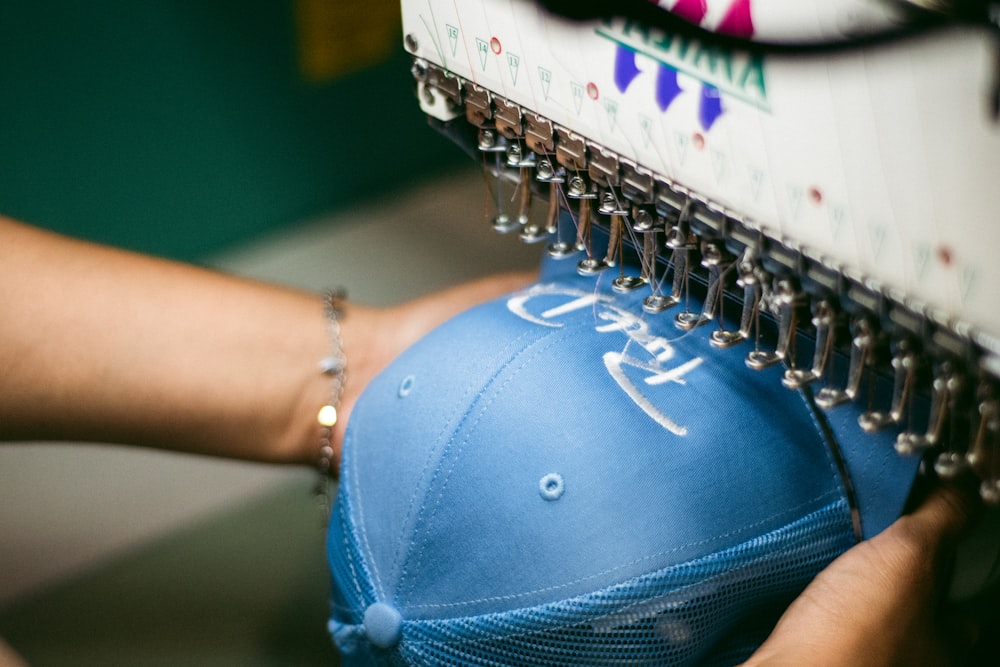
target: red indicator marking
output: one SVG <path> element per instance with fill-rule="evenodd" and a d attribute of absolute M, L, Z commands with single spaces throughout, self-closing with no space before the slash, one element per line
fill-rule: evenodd
<path fill-rule="evenodd" d="M 948 266 L 952 265 L 953 259 L 953 253 L 951 249 L 945 246 L 942 246 L 937 249 L 937 255 L 939 260 L 943 265 Z"/>
<path fill-rule="evenodd" d="M 599 91 L 597 86 L 592 82 L 587 84 L 586 88 L 588 96 L 593 100 L 597 100 L 599 97 Z"/>
<path fill-rule="evenodd" d="M 695 132 L 692 136 L 692 144 L 698 151 L 704 149 L 706 142 L 705 138 L 703 134 L 699 132 Z"/>
<path fill-rule="evenodd" d="M 494 54 L 499 55 L 502 51 L 502 47 L 501 43 L 497 37 L 492 37 L 490 41 L 490 48 Z"/>
<path fill-rule="evenodd" d="M 818 205 L 822 203 L 823 197 L 822 192 L 818 188 L 814 186 L 809 188 L 808 192 L 808 196 L 810 200 L 813 204 Z"/>

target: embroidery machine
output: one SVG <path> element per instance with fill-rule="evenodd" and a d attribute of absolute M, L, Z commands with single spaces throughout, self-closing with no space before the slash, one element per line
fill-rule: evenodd
<path fill-rule="evenodd" d="M 848 400 L 866 402 L 860 425 L 865 431 L 897 430 L 896 449 L 903 455 L 925 455 L 943 478 L 971 469 L 980 477 L 983 500 L 1000 504 L 1000 311 L 997 307 L 1000 191 L 997 8 L 984 2 L 953 4 L 910 1 L 834 0 L 782 3 L 765 0 L 673 0 L 615 3 L 613 16 L 601 14 L 601 3 L 542 2 L 576 14 L 564 17 L 528 0 L 482 0 L 476 4 L 436 0 L 402 0 L 404 46 L 411 54 L 420 105 L 435 125 L 482 157 L 494 203 L 492 225 L 499 232 L 517 232 L 526 242 L 548 242 L 548 253 L 577 262 L 580 273 L 613 272 L 616 290 L 646 290 L 646 317 L 673 317 L 680 330 L 713 325 L 712 346 L 744 345 L 752 369 L 785 363 L 784 385 L 811 389 L 819 406 L 832 411 Z M 588 250 L 595 225 L 608 230 L 608 252 L 597 256 Z M 702 312 L 687 312 L 684 294 L 693 285 L 706 295 Z M 548 198 L 547 213 L 532 215 L 532 200 Z M 723 323 L 723 309 L 734 315 L 738 326 Z M 634 270 L 623 258 L 634 248 Z"/>

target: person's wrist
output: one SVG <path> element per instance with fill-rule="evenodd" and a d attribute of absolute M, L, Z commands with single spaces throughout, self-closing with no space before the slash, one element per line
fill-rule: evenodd
<path fill-rule="evenodd" d="M 342 338 L 342 321 L 345 316 L 346 294 L 342 289 L 325 291 L 323 301 L 329 341 L 329 353 L 319 361 L 319 370 L 329 380 L 329 391 L 327 400 L 319 408 L 316 418 L 320 428 L 319 448 L 317 462 L 320 477 L 317 489 L 320 503 L 324 506 L 328 505 L 330 488 L 335 471 L 337 452 L 335 445 L 335 434 L 340 418 L 340 409 L 345 387 L 347 372 L 347 361 Z"/>

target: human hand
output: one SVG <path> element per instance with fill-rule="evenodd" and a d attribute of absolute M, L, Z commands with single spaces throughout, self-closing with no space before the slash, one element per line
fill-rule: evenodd
<path fill-rule="evenodd" d="M 324 432 L 316 411 L 329 399 L 330 379 L 317 371 L 317 361 L 331 352 L 323 304 L 311 291 L 257 281 L 66 237 L 0 216 L 0 294 L 11 317 L 0 318 L 0 440 L 120 443 L 266 462 L 316 464 Z M 402 350 L 449 317 L 477 303 L 523 286 L 533 278 L 524 272 L 481 279 L 392 308 L 378 310 L 348 303 L 340 334 L 349 365 L 334 441 L 338 447 L 351 407 L 368 381 Z"/>
<path fill-rule="evenodd" d="M 515 272 L 494 275 L 465 283 L 389 308 L 372 308 L 349 303 L 342 329 L 343 348 L 348 359 L 346 382 L 334 435 L 339 457 L 339 450 L 353 405 L 369 382 L 397 356 L 424 335 L 457 314 L 473 306 L 524 287 L 536 277 L 535 272 Z"/>
<path fill-rule="evenodd" d="M 26 667 L 27 663 L 0 637 L 0 667 Z"/>
<path fill-rule="evenodd" d="M 947 603 L 946 596 L 955 546 L 971 522 L 977 502 L 971 494 L 955 486 L 941 485 L 914 512 L 899 519 L 884 532 L 852 548 L 824 569 L 787 610 L 768 639 L 745 665 L 934 665 L 968 664 L 976 644 L 987 636 L 963 610 Z"/>

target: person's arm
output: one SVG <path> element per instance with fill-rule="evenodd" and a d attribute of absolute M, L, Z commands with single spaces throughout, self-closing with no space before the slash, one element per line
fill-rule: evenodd
<path fill-rule="evenodd" d="M 60 440 L 123 443 L 264 461 L 314 463 L 318 457 L 321 429 L 316 420 L 317 410 L 327 401 L 331 379 L 319 372 L 319 362 L 331 349 L 322 300 L 312 293 L 235 277 L 191 266 L 70 239 L 0 217 L 0 440 Z M 339 443 L 350 408 L 367 381 L 397 354 L 430 328 L 469 306 L 523 285 L 528 276 L 506 275 L 474 282 L 384 311 L 349 303 L 340 327 L 349 371 L 334 442 Z"/>
<path fill-rule="evenodd" d="M 822 571 L 786 611 L 770 636 L 743 667 L 819 665 L 830 666 L 884 665 L 935 666 L 967 664 L 976 643 L 984 638 L 979 628 L 957 608 L 947 603 L 946 595 L 956 544 L 971 520 L 977 500 L 956 486 L 940 486 L 911 514 L 902 517 L 882 533 L 852 548 Z"/>

